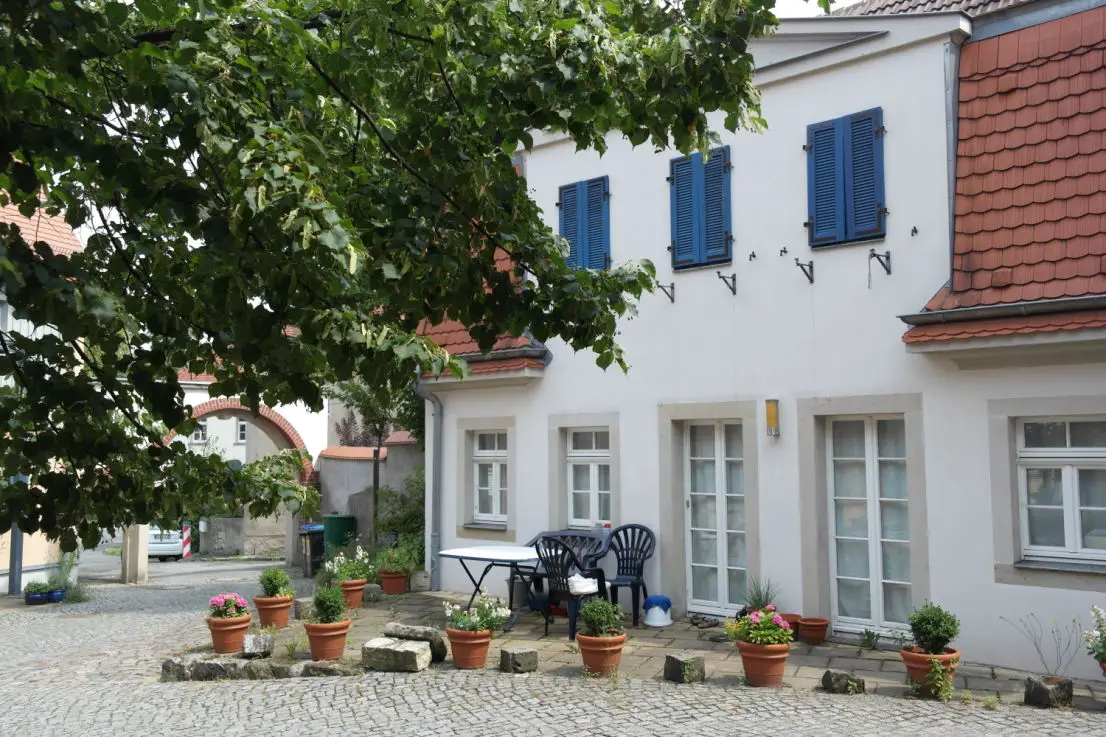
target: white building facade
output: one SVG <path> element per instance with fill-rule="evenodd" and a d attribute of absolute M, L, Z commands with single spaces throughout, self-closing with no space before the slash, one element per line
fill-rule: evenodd
<path fill-rule="evenodd" d="M 964 14 L 785 20 L 774 37 L 753 43 L 766 132 L 720 132 L 725 150 L 703 162 L 612 138 L 603 157 L 552 137 L 539 138 L 522 163 L 526 182 L 556 233 L 579 227 L 580 258 L 604 248 L 613 264 L 650 258 L 665 289 L 641 299 L 638 315 L 619 324 L 630 372 L 598 369 L 589 353 L 576 354 L 557 340 L 545 346 L 544 365 L 475 373 L 467 381 L 427 380 L 442 409 L 428 405 L 427 427 L 441 420 L 440 443 L 428 429 L 428 479 L 440 479 L 439 507 L 427 511 L 439 549 L 493 542 L 521 545 L 543 530 L 638 522 L 657 533 L 658 552 L 645 568 L 650 592 L 669 595 L 678 611 L 730 615 L 743 604 L 749 579 L 768 577 L 781 588 L 781 609 L 830 618 L 837 633 L 902 632 L 911 609 L 930 599 L 955 612 L 963 626 L 957 645 L 969 660 L 1033 669 L 1032 648 L 999 616 L 1069 619 L 1106 600 L 1106 570 L 1093 567 L 1095 553 L 1071 556 L 1071 566 L 1033 566 L 1023 527 L 1026 468 L 1056 461 L 1019 449 L 1037 421 L 1092 421 L 1106 417 L 1106 382 L 1101 361 L 951 361 L 946 354 L 908 351 L 900 315 L 914 314 L 949 279 L 958 59 L 973 23 Z M 471 587 L 456 561 L 441 561 L 440 587 L 463 592 Z M 1089 677 L 1098 667 L 1081 657 L 1070 674 Z M 840 188 L 815 186 L 818 176 L 849 180 Z"/>

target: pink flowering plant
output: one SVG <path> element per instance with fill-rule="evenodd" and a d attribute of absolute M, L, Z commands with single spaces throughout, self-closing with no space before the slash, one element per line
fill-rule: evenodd
<path fill-rule="evenodd" d="M 249 613 L 247 600 L 238 593 L 223 593 L 209 598 L 209 617 L 226 619 L 240 617 Z"/>
<path fill-rule="evenodd" d="M 759 645 L 777 645 L 790 643 L 793 638 L 793 632 L 789 623 L 777 612 L 774 605 L 769 604 L 765 608 L 752 610 L 744 616 L 726 622 L 726 629 L 729 636 L 733 640 Z"/>

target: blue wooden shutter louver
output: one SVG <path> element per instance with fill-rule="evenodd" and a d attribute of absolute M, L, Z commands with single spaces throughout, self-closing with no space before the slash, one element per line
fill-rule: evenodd
<path fill-rule="evenodd" d="M 845 239 L 845 210 L 843 156 L 840 126 L 837 121 L 829 121 L 808 126 L 807 142 L 808 154 L 808 221 L 809 241 L 812 246 L 839 242 Z"/>
<path fill-rule="evenodd" d="M 672 247 L 673 267 L 692 265 L 696 262 L 696 233 L 698 221 L 693 193 L 693 160 L 689 157 L 672 160 L 670 165 L 671 191 Z"/>
<path fill-rule="evenodd" d="M 568 266 L 579 269 L 582 265 L 579 221 L 580 217 L 579 198 L 579 189 L 577 184 L 560 187 L 560 235 L 568 241 L 570 247 L 568 259 Z"/>
<path fill-rule="evenodd" d="M 885 231 L 882 135 L 882 110 L 877 108 L 841 118 L 841 137 L 844 144 L 843 158 L 845 199 L 848 220 L 845 238 L 851 240 L 883 235 Z"/>
<path fill-rule="evenodd" d="M 608 181 L 606 176 L 586 181 L 586 222 L 586 268 L 600 270 L 608 267 L 610 259 L 608 197 L 607 199 Z"/>
<path fill-rule="evenodd" d="M 709 159 L 703 164 L 704 210 L 704 244 L 702 262 L 707 263 L 728 260 L 730 256 L 730 203 L 729 199 L 730 183 L 729 146 L 712 151 Z"/>

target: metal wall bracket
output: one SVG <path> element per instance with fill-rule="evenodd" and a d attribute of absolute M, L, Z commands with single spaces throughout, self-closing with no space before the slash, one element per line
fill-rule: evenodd
<path fill-rule="evenodd" d="M 795 259 L 795 264 L 799 267 L 806 277 L 811 285 L 814 283 L 814 263 L 812 260 L 805 263 L 801 262 L 797 256 Z"/>
<path fill-rule="evenodd" d="M 782 247 L 779 252 L 779 255 L 782 256 L 787 255 L 788 251 L 786 247 Z"/>
<path fill-rule="evenodd" d="M 733 295 L 736 295 L 736 273 L 733 273 L 729 276 L 724 276 L 720 270 L 716 272 L 718 278 L 722 280 Z"/>
<path fill-rule="evenodd" d="M 885 271 L 887 275 L 891 275 L 891 253 L 889 249 L 883 254 L 878 253 L 874 248 L 871 248 L 869 252 L 869 259 L 875 259 Z"/>
<path fill-rule="evenodd" d="M 752 251 L 748 256 L 748 260 L 751 261 L 755 260 L 757 257 L 756 251 Z"/>
<path fill-rule="evenodd" d="M 669 299 L 671 303 L 674 303 L 675 284 L 674 282 L 667 286 L 658 283 L 658 287 Z"/>

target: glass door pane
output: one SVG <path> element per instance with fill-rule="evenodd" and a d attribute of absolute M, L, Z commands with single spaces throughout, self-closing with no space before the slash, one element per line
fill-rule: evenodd
<path fill-rule="evenodd" d="M 690 598 L 711 605 L 717 605 L 721 600 L 721 590 L 724 584 L 720 579 L 722 554 L 719 546 L 725 542 L 719 534 L 718 466 L 716 452 L 715 425 L 691 425 L 688 429 L 688 495 L 689 499 L 687 517 L 689 546 Z"/>
<path fill-rule="evenodd" d="M 742 441 L 742 426 L 738 424 L 724 424 L 723 429 L 723 449 L 725 469 L 724 484 L 724 498 L 725 508 L 724 521 L 727 550 L 726 602 L 732 606 L 743 606 L 746 600 L 747 560 L 745 525 L 745 508 Z"/>
<path fill-rule="evenodd" d="M 910 579 L 911 560 L 905 424 L 903 418 L 860 418 L 832 421 L 829 435 L 833 517 L 830 522 L 834 536 L 832 548 L 836 581 L 837 616 L 851 620 L 851 626 L 884 629 L 904 625 L 912 609 L 912 595 Z"/>
<path fill-rule="evenodd" d="M 871 588 L 866 448 L 864 419 L 831 422 L 831 446 L 834 550 L 836 565 L 837 608 L 838 616 L 867 620 L 871 618 Z"/>

